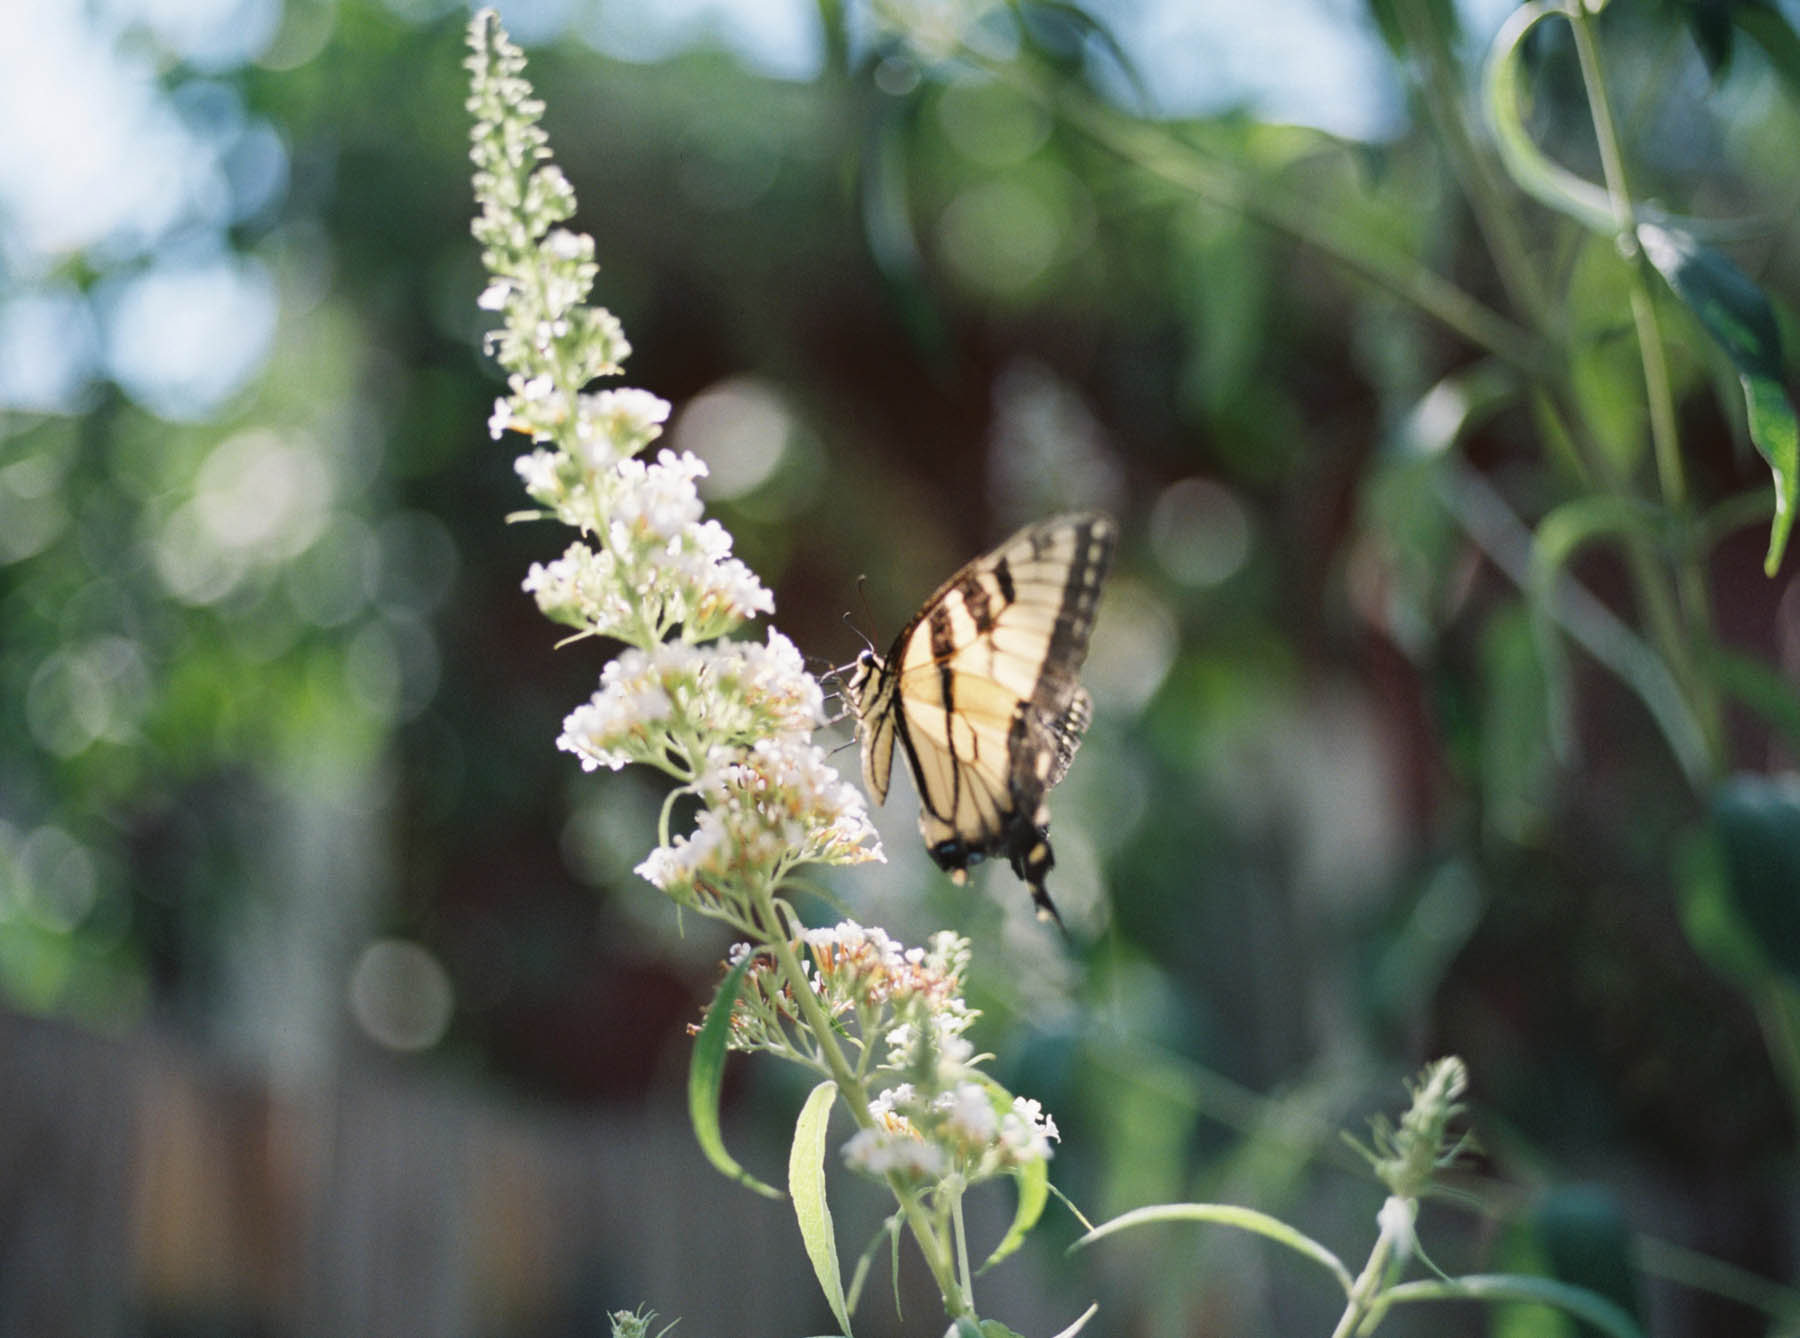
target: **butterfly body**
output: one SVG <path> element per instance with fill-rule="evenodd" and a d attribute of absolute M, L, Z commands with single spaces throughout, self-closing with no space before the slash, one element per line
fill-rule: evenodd
<path fill-rule="evenodd" d="M 1093 710 L 1076 677 L 1086 653 L 1101 584 L 1116 542 L 1116 525 L 1102 514 L 1076 514 L 1036 523 L 952 575 L 904 628 L 885 657 L 869 650 L 857 658 L 847 686 L 857 716 L 865 787 L 878 804 L 885 801 L 896 751 L 906 760 L 920 797 L 920 831 L 932 858 L 960 884 L 970 866 L 989 856 L 1005 856 L 1046 918 L 1059 918 L 1043 882 L 1055 861 L 1048 837 L 1047 792 L 1064 776 Z"/>

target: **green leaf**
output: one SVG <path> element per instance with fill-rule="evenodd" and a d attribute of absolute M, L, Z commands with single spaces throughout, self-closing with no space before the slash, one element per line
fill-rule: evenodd
<path fill-rule="evenodd" d="M 1786 18 L 1774 5 L 1757 2 L 1737 4 L 1732 11 L 1732 17 L 1737 27 L 1756 41 L 1787 88 L 1790 97 L 1800 97 L 1800 36 Z"/>
<path fill-rule="evenodd" d="M 1100 1225 L 1076 1241 L 1072 1248 L 1081 1248 L 1114 1233 L 1142 1225 L 1170 1222 L 1206 1222 L 1230 1226 L 1264 1236 L 1329 1269 L 1348 1296 L 1353 1286 L 1352 1276 L 1336 1255 L 1324 1246 L 1281 1220 L 1256 1210 L 1234 1205 L 1188 1203 L 1155 1205 L 1133 1210 Z"/>
<path fill-rule="evenodd" d="M 1513 841 L 1529 844 L 1548 820 L 1556 787 L 1558 758 L 1567 759 L 1573 750 L 1565 672 L 1556 656 L 1559 646 L 1546 627 L 1541 630 L 1518 604 L 1496 608 L 1481 636 L 1479 690 L 1475 706 L 1480 713 L 1479 774 L 1484 823 Z"/>
<path fill-rule="evenodd" d="M 1585 237 L 1576 251 L 1567 279 L 1566 313 L 1570 384 L 1590 433 L 1621 475 L 1631 476 L 1646 449 L 1648 411 L 1641 354 L 1630 315 L 1633 287 L 1639 278 L 1621 256 L 1614 235 Z"/>
<path fill-rule="evenodd" d="M 828 1079 L 813 1089 L 799 1115 L 790 1152 L 788 1192 L 792 1198 L 805 1249 L 830 1307 L 846 1335 L 852 1333 L 843 1289 L 832 1220 L 826 1198 L 824 1167 L 827 1128 L 838 1086 Z"/>
<path fill-rule="evenodd" d="M 1794 929 L 1800 922 L 1800 778 L 1792 775 L 1776 778 L 1742 774 L 1725 779 L 1712 793 L 1711 818 L 1723 854 L 1727 886 L 1735 910 L 1771 963 L 1794 981 L 1800 984 L 1800 936 Z"/>
<path fill-rule="evenodd" d="M 1048 1162 L 1040 1159 L 1027 1164 L 1013 1174 L 1018 1186 L 1018 1204 L 1014 1219 L 1007 1233 L 977 1271 L 977 1275 L 984 1273 L 1016 1251 L 1039 1220 L 1048 1199 Z"/>
<path fill-rule="evenodd" d="M 1098 1311 L 1098 1302 L 1091 1304 L 1073 1323 L 1054 1336 L 1054 1338 L 1075 1338 L 1079 1334 Z"/>
<path fill-rule="evenodd" d="M 1540 521 L 1533 536 L 1528 593 L 1532 627 L 1549 694 L 1549 723 L 1558 756 L 1566 757 L 1572 745 L 1567 661 L 1555 628 L 1554 599 L 1566 566 L 1585 545 L 1610 535 L 1627 536 L 1652 530 L 1652 516 L 1648 509 L 1635 500 L 1605 493 L 1578 498 L 1555 508 Z"/>
<path fill-rule="evenodd" d="M 1605 191 L 1559 166 L 1541 153 L 1525 128 L 1520 83 L 1520 60 L 1525 38 L 1537 23 L 1562 11 L 1555 5 L 1529 2 L 1515 10 L 1497 33 L 1488 60 L 1485 82 L 1487 112 L 1504 165 L 1520 188 L 1548 207 L 1571 218 L 1593 231 L 1610 235 L 1619 226 Z"/>
<path fill-rule="evenodd" d="M 749 1175 L 724 1148 L 719 1121 L 719 1100 L 733 1008 L 752 959 L 747 957 L 727 974 L 698 1033 L 691 1061 L 688 1088 L 690 1118 L 697 1141 L 706 1157 L 722 1174 L 769 1198 L 780 1199 L 781 1191 Z"/>
<path fill-rule="evenodd" d="M 1735 365 L 1745 395 L 1747 423 L 1752 440 L 1771 468 L 1776 488 L 1776 508 L 1764 570 L 1772 577 L 1779 566 L 1792 528 L 1800 489 L 1800 423 L 1784 383 L 1785 372 L 1779 330 L 1771 305 L 1760 289 L 1729 260 L 1683 231 L 1645 222 L 1636 230 L 1646 257 Z"/>
<path fill-rule="evenodd" d="M 1735 698 L 1760 715 L 1767 724 L 1784 734 L 1792 751 L 1800 752 L 1800 695 L 1790 677 L 1763 661 L 1722 646 L 1713 646 L 1707 654 L 1706 664 L 1718 683 Z"/>
<path fill-rule="evenodd" d="M 1561 1309 L 1591 1324 L 1615 1338 L 1644 1338 L 1634 1319 L 1609 1300 L 1583 1288 L 1552 1280 L 1522 1275 L 1470 1275 L 1446 1281 L 1430 1280 L 1400 1284 L 1387 1290 L 1382 1297 L 1384 1305 L 1427 1300 L 1457 1300 L 1533 1302 Z"/>
<path fill-rule="evenodd" d="M 1533 1224 L 1555 1273 L 1561 1281 L 1607 1299 L 1628 1315 L 1637 1318 L 1636 1280 L 1630 1237 L 1617 1196 L 1602 1187 L 1587 1185 L 1557 1187 L 1542 1198 L 1533 1212 Z M 1582 1332 L 1590 1334 L 1595 1326 L 1584 1318 Z"/>
<path fill-rule="evenodd" d="M 1746 991 L 1760 989 L 1773 976 L 1767 958 L 1736 910 L 1728 886 L 1724 855 L 1716 833 L 1706 829 L 1686 834 L 1677 849 L 1674 872 L 1682 930 L 1698 955 L 1715 971 Z"/>
<path fill-rule="evenodd" d="M 1399 6 L 1413 4 L 1416 0 L 1368 0 L 1368 6 L 1383 39 L 1395 59 L 1404 61 L 1412 57 L 1405 23 L 1399 13 Z M 1450 0 L 1428 0 L 1429 14 L 1422 20 L 1435 26 L 1445 37 L 1447 44 L 1454 45 L 1461 31 L 1455 6 Z"/>
<path fill-rule="evenodd" d="M 881 1227 L 872 1235 L 868 1244 L 860 1256 L 852 1274 L 851 1284 L 847 1293 L 847 1310 L 854 1311 L 857 1307 L 862 1289 L 876 1254 L 884 1240 L 896 1240 L 902 1218 L 897 1214 L 885 1221 Z"/>

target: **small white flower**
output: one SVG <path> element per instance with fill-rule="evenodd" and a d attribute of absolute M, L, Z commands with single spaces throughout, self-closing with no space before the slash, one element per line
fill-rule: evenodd
<path fill-rule="evenodd" d="M 841 1154 L 851 1168 L 879 1178 L 895 1173 L 929 1179 L 942 1175 L 947 1168 L 947 1158 L 942 1148 L 908 1133 L 899 1133 L 877 1128 L 859 1130 L 845 1143 Z"/>
<path fill-rule="evenodd" d="M 563 228 L 553 228 L 544 238 L 541 244 L 544 251 L 551 259 L 562 261 L 577 261 L 591 258 L 593 250 L 592 238 Z"/>
<path fill-rule="evenodd" d="M 939 1097 L 949 1129 L 965 1142 L 984 1144 L 994 1139 L 998 1129 L 998 1121 L 986 1090 L 978 1084 L 966 1082 Z"/>
<path fill-rule="evenodd" d="M 1017 1163 L 1049 1159 L 1053 1154 L 1050 1142 L 1061 1138 L 1052 1117 L 1043 1112 L 1039 1102 L 1025 1097 L 1015 1097 L 1010 1111 L 1000 1121 L 999 1144 L 1010 1161 Z"/>

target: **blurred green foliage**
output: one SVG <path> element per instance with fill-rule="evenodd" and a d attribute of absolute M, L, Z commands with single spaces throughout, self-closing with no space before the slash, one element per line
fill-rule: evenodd
<path fill-rule="evenodd" d="M 1735 367 L 1676 292 L 1605 237 L 1511 184 L 1477 113 L 1486 50 L 1446 3 L 1371 2 L 1412 118 L 1392 141 L 1362 145 L 1240 111 L 1184 121 L 1145 120 L 1102 28 L 1066 5 L 991 11 L 985 38 L 953 56 L 835 24 L 819 79 L 776 81 L 705 45 L 648 65 L 616 61 L 569 37 L 532 52 L 553 141 L 599 244 L 600 290 L 636 346 L 628 377 L 677 403 L 673 440 L 754 481 L 713 504 L 777 594 L 781 627 L 824 662 L 849 657 L 846 609 L 880 642 L 949 568 L 1018 521 L 1070 504 L 1114 509 L 1127 537 L 1089 672 L 1100 718 L 1056 805 L 1059 896 L 1094 937 L 1074 958 L 1022 926 L 1023 896 L 1002 874 L 971 898 L 931 872 L 895 805 L 888 868 L 839 885 L 853 913 L 911 936 L 953 922 L 978 935 L 976 992 L 1008 1087 L 1042 1097 L 1065 1129 L 1055 1181 L 1095 1215 L 1158 1199 L 1233 1197 L 1313 1222 L 1362 1223 L 1376 1204 L 1331 1139 L 1424 1055 L 1461 1053 L 1495 1176 L 1523 1189 L 1604 1178 L 1630 1225 L 1789 1284 L 1799 1063 L 1792 788 L 1799 613 L 1792 557 L 1766 577 L 1770 481 Z M 484 433 L 495 382 L 481 355 L 457 14 L 413 22 L 370 0 L 288 5 L 278 60 L 206 74 L 169 60 L 163 86 L 223 82 L 287 147 L 286 196 L 227 236 L 275 275 L 281 314 L 261 376 L 202 422 L 167 422 L 100 382 L 77 414 L 0 413 L 0 987 L 10 1005 L 125 1030 L 157 1017 L 263 1054 L 335 1059 L 369 1046 L 345 997 L 361 948 L 383 934 L 424 943 L 447 970 L 456 1007 L 428 1063 L 544 1097 L 630 1104 L 667 1081 L 712 981 L 718 944 L 680 939 L 632 878 L 660 798 L 629 778 L 585 777 L 552 746 L 562 715 L 592 690 L 601 652 L 555 642 L 517 582 L 561 540 L 501 519 L 521 504 L 507 449 Z M 1706 240 L 1792 329 L 1798 68 L 1784 10 L 1752 3 L 1610 5 L 1595 21 L 1636 201 L 1722 220 Z M 1300 1331 L 1326 1308 L 1188 1235 L 1108 1283 L 1149 1333 Z M 1551 20 L 1520 48 L 1524 127 L 1542 153 L 1593 183 L 1604 177 L 1568 24 Z M 1647 300 L 1665 340 L 1681 481 L 1661 473 L 1633 302 Z M 1716 1285 L 1669 1302 L 1670 1332 L 1761 1333 L 1761 1312 Z M 678 421 L 682 404 L 711 389 L 772 423 L 759 445 Z M 1441 1238 L 1459 1266 L 1489 1247 L 1466 1221 Z M 118 260 L 69 256 L 65 275 L 92 290 Z M 1599 497 L 1606 511 L 1566 512 L 1556 549 L 1535 548 L 1544 518 Z M 1762 382 L 1794 384 L 1763 343 Z"/>

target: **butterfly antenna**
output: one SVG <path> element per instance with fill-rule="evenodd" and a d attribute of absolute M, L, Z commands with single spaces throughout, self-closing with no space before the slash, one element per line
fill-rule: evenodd
<path fill-rule="evenodd" d="M 844 621 L 859 638 L 864 641 L 865 645 L 872 653 L 877 649 L 869 638 L 853 621 L 853 612 L 847 612 L 843 616 Z M 866 581 L 866 577 L 859 579 L 859 592 Z M 865 596 L 864 601 L 866 610 L 867 601 Z"/>

